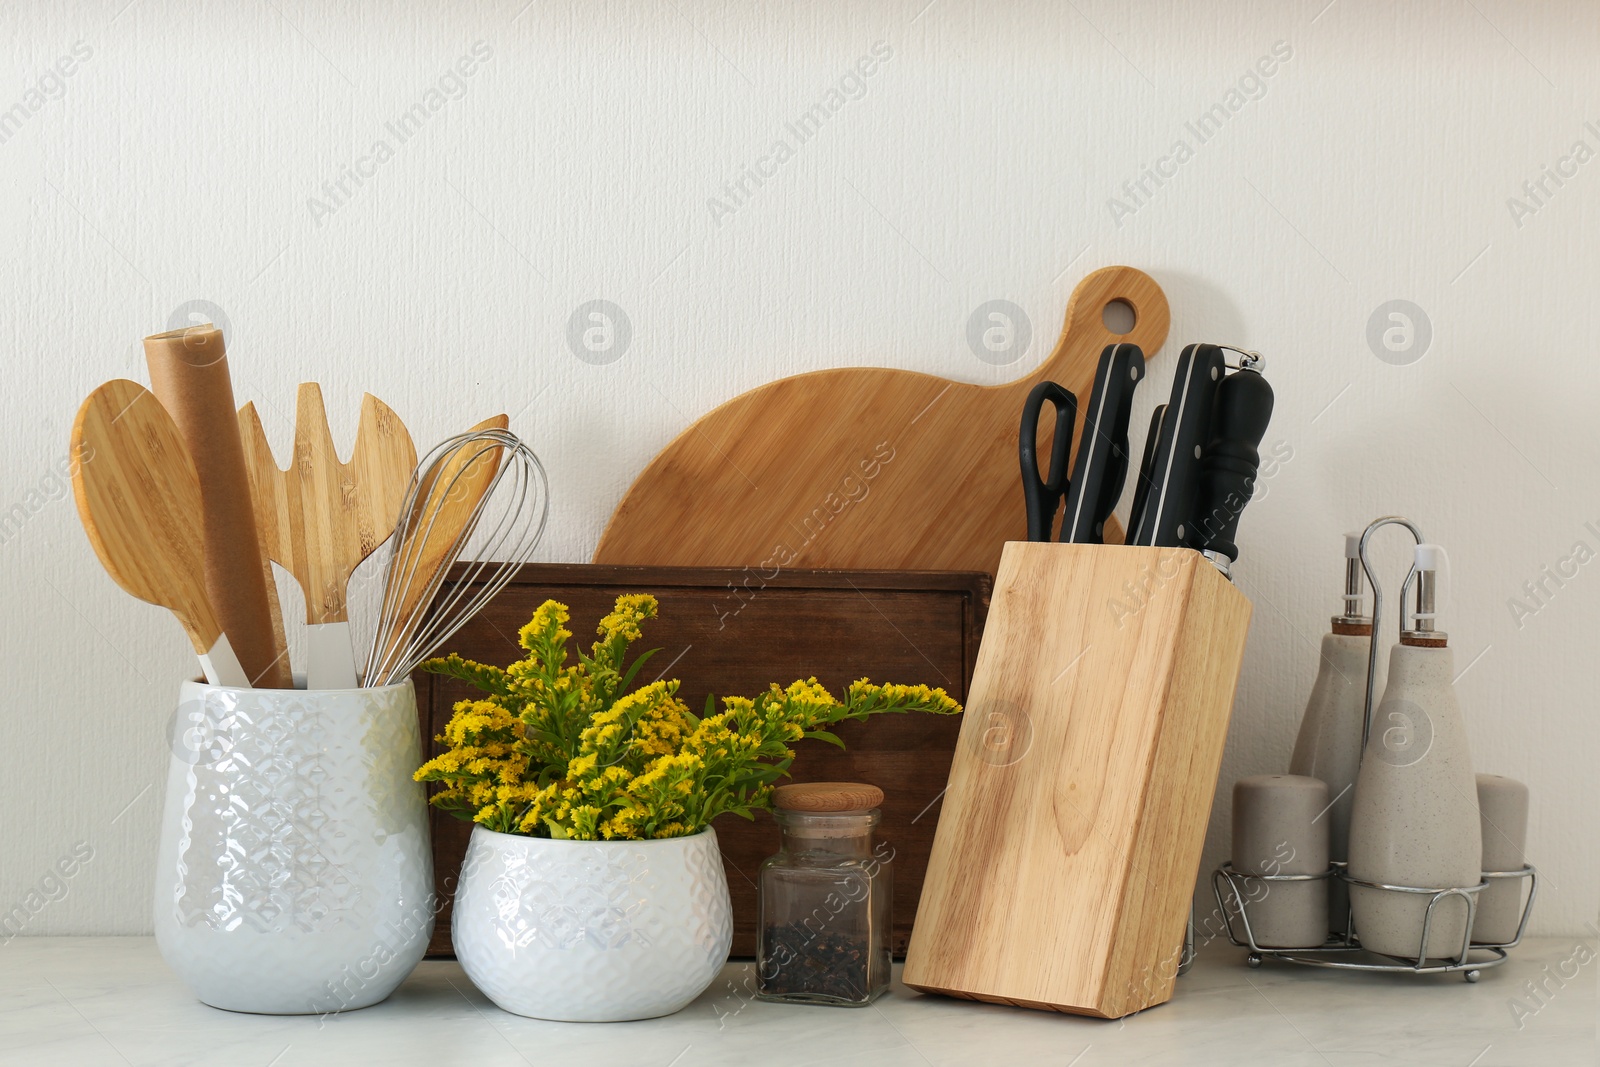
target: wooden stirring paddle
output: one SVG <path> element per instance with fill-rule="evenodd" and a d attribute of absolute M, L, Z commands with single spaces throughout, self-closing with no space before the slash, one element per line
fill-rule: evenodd
<path fill-rule="evenodd" d="M 105 569 L 122 588 L 139 599 L 168 608 L 181 622 L 199 658 L 207 681 L 214 685 L 249 687 L 249 680 L 214 613 L 206 591 L 201 492 L 195 465 L 172 418 L 154 396 L 135 382 L 115 379 L 97 388 L 82 404 L 72 430 L 72 454 L 82 458 L 73 471 L 74 492 L 82 524 Z"/>
<path fill-rule="evenodd" d="M 253 403 L 239 411 L 240 429 L 262 543 L 269 557 L 293 574 L 304 592 L 308 628 L 307 680 L 310 689 L 354 688 L 358 684 L 348 622 L 347 586 L 352 573 L 394 530 L 417 458 L 410 434 L 393 410 L 368 393 L 364 396 L 356 440 L 348 463 L 340 462 L 329 431 L 320 387 L 313 382 L 299 386 L 292 466 L 287 471 L 277 468 Z"/>

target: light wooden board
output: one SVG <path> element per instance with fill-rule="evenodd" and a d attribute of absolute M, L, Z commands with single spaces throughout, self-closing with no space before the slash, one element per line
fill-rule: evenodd
<path fill-rule="evenodd" d="M 1037 381 L 1053 378 L 1082 398 L 1089 396 L 1100 351 L 1110 342 L 1132 341 L 1151 357 L 1165 341 L 1170 319 L 1165 295 L 1150 277 L 1130 267 L 1109 267 L 1082 279 L 1068 303 L 1063 330 L 1052 354 L 1027 376 L 1002 386 L 983 387 L 901 370 L 870 368 L 830 370 L 787 378 L 745 393 L 702 417 L 663 450 L 641 473 L 616 510 L 593 558 L 607 564 L 967 570 L 993 573 L 1004 541 L 1026 536 L 1017 448 L 1018 424 L 1026 395 Z M 1116 299 L 1132 305 L 1137 319 L 1129 334 L 1111 334 L 1102 321 L 1104 307 Z M 1041 454 L 1048 454 L 1048 433 L 1041 437 Z M 1122 535 L 1108 525 L 1108 540 Z"/>
<path fill-rule="evenodd" d="M 903 980 L 919 990 L 1106 1017 L 1118 1017 L 1169 999 L 1220 765 L 1251 610 L 1248 600 L 1198 554 L 1188 549 L 1015 543 L 1006 544 L 909 949 Z"/>
<path fill-rule="evenodd" d="M 222 632 L 206 592 L 201 492 L 195 467 L 173 419 L 154 396 L 132 380 L 112 380 L 97 388 L 82 404 L 72 429 L 73 485 L 80 518 L 91 543 L 107 572 L 125 591 L 142 600 L 170 609 L 182 624 L 197 654 L 210 652 Z"/>
<path fill-rule="evenodd" d="M 409 432 L 391 409 L 370 394 L 364 395 L 356 439 L 349 462 L 341 462 L 329 431 L 320 388 L 314 383 L 303 383 L 298 392 L 293 458 L 289 470 L 278 469 L 253 403 L 239 411 L 240 429 L 262 541 L 269 556 L 295 576 L 305 595 L 307 622 L 313 624 L 348 621 L 347 584 L 351 573 L 393 532 L 417 458 Z"/>

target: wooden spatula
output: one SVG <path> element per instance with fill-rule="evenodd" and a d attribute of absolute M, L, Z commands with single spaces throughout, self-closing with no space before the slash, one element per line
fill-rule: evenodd
<path fill-rule="evenodd" d="M 196 468 L 171 417 L 156 398 L 136 382 L 115 379 L 97 388 L 81 406 L 72 430 L 72 454 L 84 458 L 74 469 L 73 486 L 81 521 L 104 568 L 123 589 L 139 599 L 168 608 L 179 619 L 199 656 L 206 679 L 214 685 L 249 687 L 249 680 L 219 623 L 206 593 L 202 504 Z"/>
<path fill-rule="evenodd" d="M 500 466 L 502 449 L 487 442 L 470 442 L 464 447 L 450 448 L 448 442 L 427 457 L 417 471 L 418 484 L 408 512 L 400 521 L 385 583 L 382 612 L 368 674 L 390 662 L 416 630 L 428 600 L 436 593 L 441 572 L 459 555 L 459 543 L 476 521 L 480 506 Z M 468 434 L 491 429 L 508 430 L 509 418 L 502 413 L 475 424 Z"/>
<path fill-rule="evenodd" d="M 312 689 L 355 688 L 357 681 L 348 622 L 347 584 L 356 567 L 392 534 L 417 458 L 409 432 L 392 409 L 368 393 L 364 396 L 356 440 L 348 464 L 339 460 L 327 423 L 319 385 L 306 382 L 299 387 L 292 466 L 287 471 L 277 468 L 253 403 L 239 411 L 241 433 L 262 542 L 269 556 L 293 574 L 304 592 L 308 627 L 307 685 Z"/>

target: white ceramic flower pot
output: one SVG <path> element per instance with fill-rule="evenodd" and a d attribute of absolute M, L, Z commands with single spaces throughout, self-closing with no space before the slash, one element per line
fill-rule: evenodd
<path fill-rule="evenodd" d="M 154 921 L 157 943 L 164 958 L 203 1003 L 230 1010 L 271 1014 L 325 1013 L 368 1006 L 387 998 L 422 958 L 434 924 L 432 868 L 424 788 L 410 777 L 422 758 L 414 691 L 409 683 L 357 690 L 249 690 L 185 682 L 175 723 L 157 872 Z"/>
<path fill-rule="evenodd" d="M 716 836 L 712 828 L 688 837 L 641 841 L 563 841 L 503 834 L 474 827 L 452 911 L 452 939 L 457 957 L 470 979 L 499 1007 L 515 1014 L 559 1021 L 622 1021 L 663 1016 L 684 1008 L 710 984 L 725 962 L 731 943 L 731 905 Z"/>

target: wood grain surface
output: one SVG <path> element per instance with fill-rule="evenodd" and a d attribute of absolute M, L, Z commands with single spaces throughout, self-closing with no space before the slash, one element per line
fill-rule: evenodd
<path fill-rule="evenodd" d="M 102 384 L 83 402 L 72 429 L 73 485 L 80 519 L 94 549 L 108 573 L 129 595 L 171 610 L 183 626 L 196 653 L 206 655 L 222 632 L 206 592 L 201 494 L 196 469 L 176 425 L 161 403 L 138 383 L 119 379 Z"/>
<path fill-rule="evenodd" d="M 545 598 L 558 599 L 572 608 L 572 646 L 587 648 L 596 624 L 621 592 L 650 592 L 660 601 L 660 618 L 646 622 L 637 650 L 660 648 L 638 681 L 678 677 L 683 699 L 698 713 L 707 695 L 745 695 L 814 674 L 838 696 L 856 678 L 942 687 L 959 701 L 965 697 L 988 604 L 988 576 L 968 573 L 789 571 L 763 578 L 748 570 L 615 567 L 541 564 L 523 566 L 514 582 L 450 640 L 449 649 L 483 662 L 505 665 L 522 655 L 515 635 Z M 887 715 L 862 723 L 846 723 L 837 728 L 846 750 L 816 740 L 798 743 L 791 781 L 846 781 L 874 784 L 885 791 L 878 839 L 894 848 L 894 952 L 902 955 L 909 936 L 961 718 L 929 715 Z M 779 846 L 779 831 L 769 814 L 750 822 L 729 815 L 715 821 L 734 908 L 733 956 L 754 955 L 757 869 Z M 435 811 L 431 815 L 435 878 L 443 907 L 429 953 L 450 955 L 449 909 L 471 825 Z M 424 737 L 432 738 L 444 728 L 454 702 L 475 692 L 454 680 L 415 673 Z"/>
<path fill-rule="evenodd" d="M 391 409 L 370 394 L 364 395 L 356 439 L 348 462 L 341 462 L 328 427 L 319 385 L 306 382 L 299 387 L 292 463 L 286 471 L 277 467 L 253 402 L 242 407 L 238 416 L 258 525 L 267 554 L 297 578 L 305 597 L 308 624 L 348 621 L 347 586 L 350 575 L 393 531 L 417 458 L 409 432 Z"/>
<path fill-rule="evenodd" d="M 208 324 L 146 337 L 143 342 L 153 393 L 172 416 L 194 462 L 201 489 L 206 588 L 219 622 L 254 688 L 292 688 L 293 679 L 270 565 L 261 542 L 244 458 L 223 334 Z"/>
<path fill-rule="evenodd" d="M 773 800 L 776 807 L 798 812 L 832 813 L 865 811 L 878 807 L 886 796 L 880 787 L 864 783 L 815 781 L 778 786 L 774 791 Z"/>
<path fill-rule="evenodd" d="M 1249 601 L 1196 552 L 1186 549 L 1011 542 L 1006 545 L 904 973 L 905 983 L 925 991 L 1114 1018 L 1170 998 L 1226 735 L 1251 610 Z"/>
<path fill-rule="evenodd" d="M 1048 377 L 1087 398 L 1103 346 L 1118 341 L 1136 342 L 1149 358 L 1164 344 L 1170 320 L 1166 297 L 1150 276 L 1129 267 L 1108 267 L 1084 277 L 1069 299 L 1062 331 L 1053 353 L 1028 375 L 1006 385 L 984 387 L 902 370 L 875 368 L 835 369 L 786 378 L 745 393 L 700 418 L 662 451 L 640 474 L 617 508 L 593 556 L 595 563 L 695 566 L 777 565 L 782 567 L 994 571 L 1004 541 L 1026 537 L 1017 444 L 1021 408 L 1032 385 Z M 1118 299 L 1132 305 L 1137 319 L 1129 334 L 1113 334 L 1102 322 L 1105 306 Z M 1107 540 L 1120 541 L 1121 531 L 1108 522 Z M 1048 428 L 1042 428 L 1041 454 L 1048 454 Z"/>
<path fill-rule="evenodd" d="M 434 469 L 424 472 L 409 513 L 401 517 L 396 526 L 397 542 L 385 583 L 382 605 L 387 619 L 379 624 L 378 633 L 387 637 L 374 662 L 384 663 L 410 640 L 423 618 L 419 610 L 454 546 L 466 530 L 499 469 L 503 448 L 488 442 L 475 441 L 446 454 Z M 468 432 L 509 428 L 508 416 L 500 413 L 472 426 Z"/>

